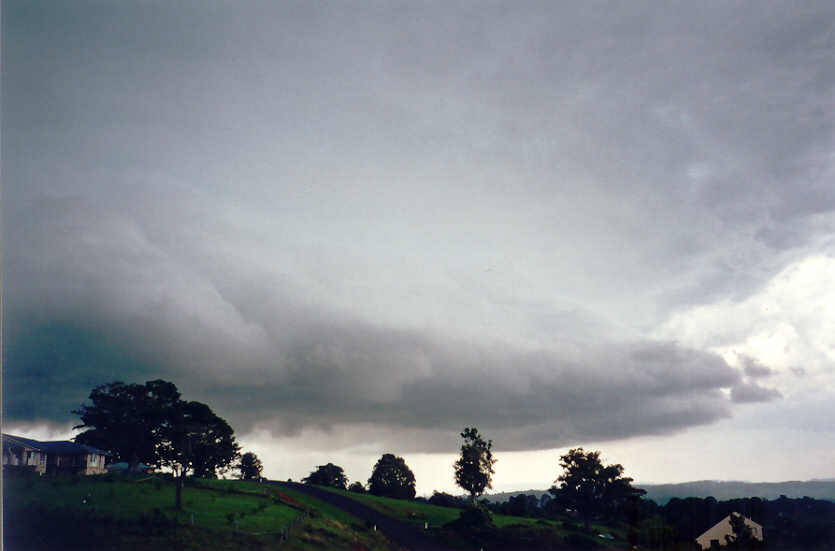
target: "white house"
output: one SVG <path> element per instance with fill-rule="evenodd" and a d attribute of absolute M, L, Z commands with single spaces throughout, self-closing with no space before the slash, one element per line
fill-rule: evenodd
<path fill-rule="evenodd" d="M 21 468 L 42 474 L 47 473 L 98 474 L 106 472 L 105 467 L 107 452 L 89 446 L 68 441 L 53 441 L 43 442 L 7 434 L 2 434 L 2 465 L 17 468 Z"/>
<path fill-rule="evenodd" d="M 704 550 L 710 549 L 713 541 L 717 542 L 720 547 L 726 545 L 726 536 L 733 536 L 733 532 L 731 524 L 731 516 L 741 516 L 739 513 L 733 512 L 703 533 L 703 534 L 696 538 L 696 543 Z M 753 537 L 763 542 L 763 533 L 762 526 L 746 517 L 743 517 L 745 523 L 751 530 Z"/>

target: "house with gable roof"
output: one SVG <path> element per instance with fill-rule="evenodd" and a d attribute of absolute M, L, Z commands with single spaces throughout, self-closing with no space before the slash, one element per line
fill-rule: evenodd
<path fill-rule="evenodd" d="M 46 473 L 67 474 L 100 474 L 106 472 L 105 465 L 108 453 L 93 447 L 68 441 L 48 441 L 44 442 L 3 433 L 2 438 L 2 463 L 5 471 L 7 466 L 18 469 L 29 470 L 42 474 Z"/>
<path fill-rule="evenodd" d="M 740 513 L 733 512 L 696 538 L 696 543 L 704 550 L 726 545 L 726 536 L 733 536 L 733 531 L 731 521 L 731 516 L 741 516 Z M 763 541 L 763 527 L 749 518 L 742 516 L 745 524 L 751 529 L 751 536 L 759 541 Z"/>

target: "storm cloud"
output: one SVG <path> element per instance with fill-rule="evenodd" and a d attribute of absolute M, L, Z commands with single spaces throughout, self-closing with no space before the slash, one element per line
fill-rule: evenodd
<path fill-rule="evenodd" d="M 741 403 L 762 402 L 769 401 L 773 399 L 781 397 L 781 393 L 777 389 L 763 387 L 754 383 L 746 383 L 735 387 L 731 391 L 731 399 L 735 402 Z"/>
<path fill-rule="evenodd" d="M 478 424 L 505 450 L 545 449 L 579 442 L 671 433 L 732 417 L 737 404 L 772 401 L 783 393 L 750 382 L 780 371 L 753 356 L 732 367 L 715 349 L 748 338 L 747 324 L 709 333 L 690 314 L 703 305 L 741 304 L 795 261 L 835 255 L 833 132 L 835 128 L 835 7 L 830 3 L 643 4 L 558 6 L 547 3 L 348 5 L 194 3 L 6 2 L 4 6 L 3 161 L 4 414 L 7 423 L 65 423 L 93 386 L 112 380 L 172 379 L 187 397 L 206 401 L 241 433 L 260 428 L 277 436 L 351 427 L 351 437 L 428 451 L 445 450 L 465 422 Z"/>

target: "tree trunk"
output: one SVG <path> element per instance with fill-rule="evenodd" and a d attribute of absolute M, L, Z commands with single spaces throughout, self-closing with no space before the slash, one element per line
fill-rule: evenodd
<path fill-rule="evenodd" d="M 185 469 L 180 466 L 179 472 L 177 477 L 176 492 L 176 509 L 180 511 L 182 510 L 182 491 L 184 483 Z"/>

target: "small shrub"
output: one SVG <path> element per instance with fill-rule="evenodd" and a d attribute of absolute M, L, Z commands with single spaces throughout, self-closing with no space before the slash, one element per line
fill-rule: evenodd
<path fill-rule="evenodd" d="M 231 512 L 227 513 L 226 514 L 227 523 L 231 525 L 234 522 L 235 518 L 235 513 Z"/>
<path fill-rule="evenodd" d="M 480 506 L 475 507 L 469 507 L 461 511 L 459 518 L 446 525 L 456 530 L 471 531 L 477 531 L 487 529 L 491 529 L 495 527 L 491 513 L 487 508 Z"/>

